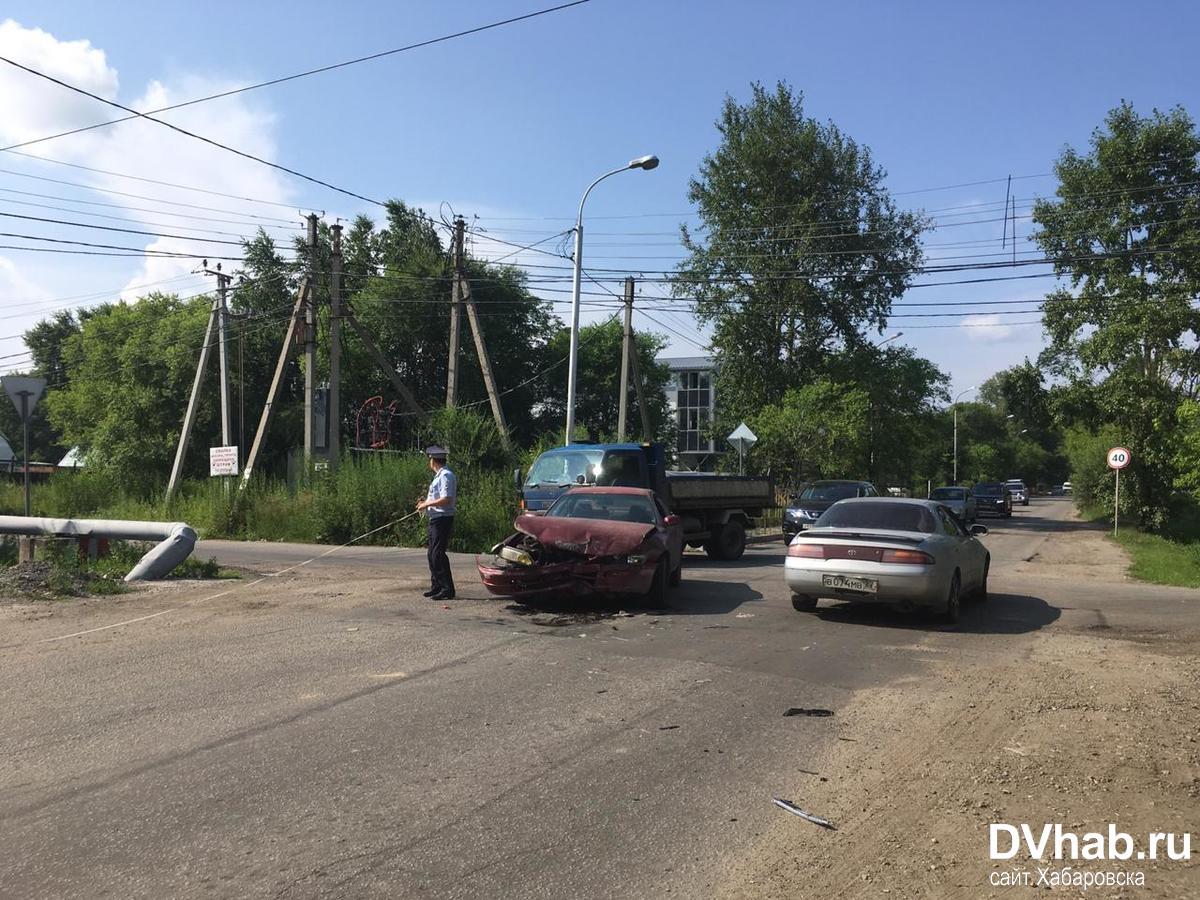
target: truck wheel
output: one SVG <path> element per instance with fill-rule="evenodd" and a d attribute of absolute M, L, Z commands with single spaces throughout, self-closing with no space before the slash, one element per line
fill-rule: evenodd
<path fill-rule="evenodd" d="M 739 559 L 743 555 L 746 544 L 746 534 L 744 525 L 741 521 L 733 520 L 713 531 L 710 543 L 713 549 L 706 548 L 710 556 L 719 559 L 731 561 Z"/>

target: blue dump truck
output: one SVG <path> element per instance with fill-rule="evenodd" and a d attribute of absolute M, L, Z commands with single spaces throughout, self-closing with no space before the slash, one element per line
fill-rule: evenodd
<path fill-rule="evenodd" d="M 703 548 L 712 559 L 737 560 L 744 551 L 747 531 L 764 509 L 775 505 L 774 486 L 769 478 L 734 475 L 667 471 L 664 449 L 661 444 L 605 444 L 577 443 L 542 452 L 523 479 L 519 468 L 513 475 L 523 511 L 536 513 L 548 509 L 562 492 L 575 485 L 625 486 L 653 489 L 669 512 L 681 517 L 685 540 L 690 547 Z"/>

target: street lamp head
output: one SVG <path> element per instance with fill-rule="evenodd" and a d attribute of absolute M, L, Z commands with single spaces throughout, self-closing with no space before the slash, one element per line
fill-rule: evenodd
<path fill-rule="evenodd" d="M 655 155 L 651 154 L 631 160 L 628 165 L 629 169 L 640 168 L 646 170 L 651 170 L 655 168 L 659 165 L 659 158 Z"/>

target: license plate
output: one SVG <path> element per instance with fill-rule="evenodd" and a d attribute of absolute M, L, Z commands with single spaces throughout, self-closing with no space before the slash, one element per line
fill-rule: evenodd
<path fill-rule="evenodd" d="M 827 574 L 822 576 L 823 587 L 867 593 L 878 593 L 878 583 L 877 579 L 854 576 L 836 575 Z"/>

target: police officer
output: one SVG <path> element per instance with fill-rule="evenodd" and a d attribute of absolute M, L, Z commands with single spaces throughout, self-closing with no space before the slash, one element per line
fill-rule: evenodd
<path fill-rule="evenodd" d="M 417 510 L 426 512 L 428 519 L 428 562 L 431 579 L 431 588 L 423 596 L 436 600 L 450 600 L 456 595 L 447 553 L 456 507 L 457 484 L 456 477 L 447 465 L 447 450 L 437 445 L 426 448 L 430 468 L 434 474 L 425 498 L 417 503 Z"/>

